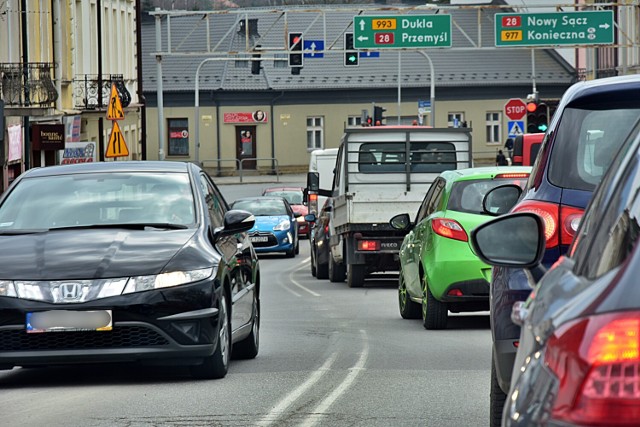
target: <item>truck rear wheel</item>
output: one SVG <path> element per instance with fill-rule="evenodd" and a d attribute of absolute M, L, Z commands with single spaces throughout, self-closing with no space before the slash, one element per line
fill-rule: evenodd
<path fill-rule="evenodd" d="M 365 265 L 357 265 L 351 264 L 348 266 L 347 279 L 347 283 L 348 287 L 353 288 L 362 287 L 364 283 L 365 271 Z"/>
<path fill-rule="evenodd" d="M 345 272 L 345 268 L 344 264 L 340 264 L 335 262 L 329 253 L 329 263 L 328 267 L 329 279 L 332 282 L 341 282 L 345 280 L 346 273 Z"/>

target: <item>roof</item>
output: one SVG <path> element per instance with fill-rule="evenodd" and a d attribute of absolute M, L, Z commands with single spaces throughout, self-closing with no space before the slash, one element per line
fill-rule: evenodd
<path fill-rule="evenodd" d="M 116 162 L 111 161 L 109 162 L 98 162 L 71 164 L 34 168 L 29 170 L 24 175 L 29 177 L 62 175 L 66 174 L 85 173 L 118 172 L 178 172 L 183 173 L 187 172 L 188 163 L 176 161 L 138 161 Z"/>
<path fill-rule="evenodd" d="M 345 67 L 343 52 L 324 52 L 323 57 L 305 57 L 303 69 L 299 75 L 292 75 L 284 54 L 282 61 L 262 60 L 262 73 L 252 76 L 249 61 L 231 61 L 215 60 L 203 65 L 200 72 L 199 85 L 201 90 L 247 91 L 264 90 L 323 90 L 393 88 L 398 86 L 397 76 L 399 69 L 403 88 L 428 86 L 431 78 L 428 60 L 420 52 L 387 48 L 369 58 L 362 52 L 358 67 Z M 438 88 L 481 86 L 491 87 L 520 86 L 532 80 L 531 49 L 517 49 L 501 48 L 475 49 L 470 39 L 481 38 L 484 46 L 493 46 L 493 15 L 501 9 L 488 9 L 484 12 L 480 35 L 478 29 L 478 15 L 476 10 L 465 8 L 447 10 L 452 16 L 452 49 L 422 49 L 433 63 L 435 83 Z M 283 21 L 282 14 L 261 12 L 257 23 L 261 46 L 282 48 L 285 24 L 288 31 L 304 31 L 306 41 L 317 40 L 336 49 L 343 49 L 343 33 L 353 27 L 354 8 L 341 10 L 339 5 L 332 5 L 324 13 L 327 18 L 314 21 L 321 6 L 314 6 L 314 11 L 287 14 Z M 237 13 L 209 14 L 208 23 L 200 16 L 171 16 L 171 52 L 203 52 L 207 49 L 206 30 L 207 24 L 211 35 L 210 47 L 218 46 L 218 52 L 246 52 L 245 33 L 238 31 Z M 207 56 L 162 56 L 163 92 L 194 91 L 196 70 Z M 566 87 L 574 81 L 575 70 L 553 50 L 535 50 L 535 78 L 546 85 L 559 85 Z M 155 92 L 157 88 L 155 20 L 142 21 L 142 59 L 145 92 Z M 161 32 L 163 51 L 168 50 L 166 20 L 164 17 Z M 390 8 L 377 14 L 391 15 L 398 12 Z M 434 14 L 433 10 L 422 9 L 413 13 Z M 326 30 L 327 40 L 322 40 Z M 248 12 L 252 9 L 241 9 Z"/>
<path fill-rule="evenodd" d="M 448 180 L 455 181 L 482 179 L 492 179 L 499 174 L 519 174 L 523 173 L 530 174 L 532 168 L 529 166 L 488 166 L 486 167 L 479 167 L 453 170 L 442 172 L 441 176 Z"/>

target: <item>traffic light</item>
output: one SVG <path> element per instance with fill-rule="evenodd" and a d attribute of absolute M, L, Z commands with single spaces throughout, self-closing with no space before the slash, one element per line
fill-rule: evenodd
<path fill-rule="evenodd" d="M 303 36 L 301 32 L 289 32 L 288 35 L 288 46 L 289 52 L 288 64 L 292 69 L 292 74 L 299 74 L 299 69 L 303 67 Z"/>
<path fill-rule="evenodd" d="M 261 63 L 260 59 L 261 57 L 261 53 L 257 52 L 252 55 L 253 60 L 251 62 L 251 74 L 255 75 L 259 75 L 260 73 L 261 67 Z M 256 45 L 256 49 L 260 49 L 261 45 Z"/>
<path fill-rule="evenodd" d="M 359 60 L 358 51 L 354 50 L 353 33 L 344 33 L 344 51 L 345 49 L 344 58 L 344 66 L 359 66 Z"/>
<path fill-rule="evenodd" d="M 376 126 L 385 124 L 382 122 L 387 118 L 383 116 L 383 114 L 386 110 L 386 109 L 379 106 L 374 106 L 374 111 L 373 124 Z"/>
<path fill-rule="evenodd" d="M 544 103 L 540 103 L 536 102 L 528 102 L 526 106 L 527 112 L 527 133 L 535 133 L 546 132 L 549 122 L 549 110 L 548 106 Z"/>

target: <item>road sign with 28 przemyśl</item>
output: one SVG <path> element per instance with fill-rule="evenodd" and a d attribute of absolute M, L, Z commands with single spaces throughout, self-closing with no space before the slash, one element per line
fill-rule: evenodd
<path fill-rule="evenodd" d="M 614 20 L 612 11 L 580 11 L 578 12 L 529 13 L 508 13 L 495 15 L 495 47 L 530 46 L 584 45 L 614 44 Z"/>
<path fill-rule="evenodd" d="M 354 38 L 354 49 L 362 49 L 417 48 L 436 48 L 451 47 L 451 15 L 397 15 L 393 16 L 357 16 L 353 18 Z"/>

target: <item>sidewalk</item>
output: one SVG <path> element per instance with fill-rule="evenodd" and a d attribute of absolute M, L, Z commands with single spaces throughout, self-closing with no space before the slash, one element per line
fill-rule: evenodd
<path fill-rule="evenodd" d="M 212 176 L 213 181 L 218 185 L 247 184 L 269 184 L 287 186 L 287 185 L 304 186 L 307 178 L 305 173 L 298 173 L 294 174 L 280 174 L 279 176 L 273 175 L 243 175 L 241 183 L 240 176 L 224 176 L 218 177 Z"/>

